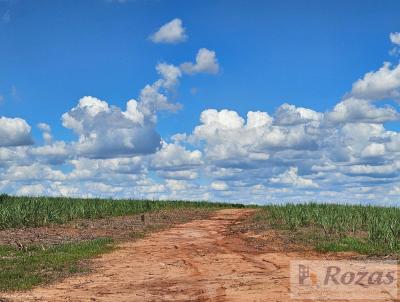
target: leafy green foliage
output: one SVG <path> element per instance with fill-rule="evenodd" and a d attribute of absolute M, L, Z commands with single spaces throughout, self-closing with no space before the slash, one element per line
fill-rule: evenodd
<path fill-rule="evenodd" d="M 85 260 L 111 250 L 113 247 L 111 239 L 104 238 L 74 243 L 64 244 L 45 249 L 33 245 L 25 250 L 16 250 L 15 248 L 7 246 L 0 246 L 0 291 L 15 290 L 26 290 L 31 288 L 36 285 L 52 281 L 61 276 L 71 273 L 83 272 L 86 267 L 81 265 L 81 261 Z"/>
<path fill-rule="evenodd" d="M 346 250 L 363 251 L 369 254 L 378 253 L 396 253 L 400 252 L 400 208 L 390 207 L 382 207 L 351 205 L 321 204 L 310 203 L 308 204 L 301 204 L 273 205 L 265 207 L 264 219 L 269 220 L 269 223 L 283 229 L 294 231 L 300 231 L 308 228 L 323 233 L 319 240 L 324 242 L 317 243 L 321 250 Z"/>
<path fill-rule="evenodd" d="M 73 220 L 82 218 L 91 219 L 135 214 L 148 212 L 158 210 L 184 208 L 205 208 L 244 207 L 240 204 L 215 203 L 205 202 L 171 201 L 128 200 L 84 199 L 78 199 L 59 197 L 14 197 L 6 195 L 0 195 L 0 229 L 24 227 L 37 227 L 52 224 L 61 224 Z"/>

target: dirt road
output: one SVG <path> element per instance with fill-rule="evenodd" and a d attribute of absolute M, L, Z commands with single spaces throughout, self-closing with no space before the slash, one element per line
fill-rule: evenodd
<path fill-rule="evenodd" d="M 69 278 L 59 283 L 25 293 L 8 296 L 13 301 L 180 301 L 289 301 L 289 260 L 299 255 L 268 249 L 257 249 L 245 240 L 246 234 L 233 234 L 229 231 L 231 226 L 238 223 L 253 212 L 248 209 L 230 209 L 218 211 L 211 219 L 198 220 L 176 226 L 170 229 L 153 234 L 139 241 L 122 243 L 116 251 L 95 260 L 95 272 L 88 275 Z"/>

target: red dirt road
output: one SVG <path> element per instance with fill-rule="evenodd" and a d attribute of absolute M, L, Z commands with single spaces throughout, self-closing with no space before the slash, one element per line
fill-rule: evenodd
<path fill-rule="evenodd" d="M 28 292 L 9 295 L 10 301 L 176 301 L 290 301 L 289 282 L 289 260 L 304 255 L 271 249 L 260 250 L 253 247 L 244 238 L 247 234 L 233 234 L 229 232 L 229 227 L 252 214 L 253 210 L 244 209 L 219 210 L 211 219 L 197 220 L 176 226 L 170 229 L 155 233 L 141 240 L 121 244 L 118 249 L 93 261 L 96 271 L 88 275 L 69 278 L 57 283 Z"/>

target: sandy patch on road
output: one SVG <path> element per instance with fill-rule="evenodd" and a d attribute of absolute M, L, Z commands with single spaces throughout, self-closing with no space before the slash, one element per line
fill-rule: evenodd
<path fill-rule="evenodd" d="M 27 293 L 19 293 L 6 296 L 14 301 L 212 301 L 290 301 L 289 276 L 289 263 L 291 259 L 302 257 L 315 258 L 327 257 L 313 253 L 286 252 L 278 248 L 262 247 L 249 244 L 248 234 L 232 233 L 232 226 L 239 224 L 255 210 L 248 209 L 228 209 L 218 211 L 209 219 L 197 220 L 176 226 L 160 232 L 152 234 L 142 240 L 122 243 L 117 250 L 94 261 L 96 271 L 88 275 L 72 277 L 46 287 L 37 288 Z M 271 237 L 271 245 L 280 244 Z"/>

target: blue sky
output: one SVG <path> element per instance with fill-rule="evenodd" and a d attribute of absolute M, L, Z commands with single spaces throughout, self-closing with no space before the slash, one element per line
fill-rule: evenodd
<path fill-rule="evenodd" d="M 0 163 L 0 189 L 12 194 L 95 195 L 122 197 L 232 199 L 260 202 L 287 200 L 341 200 L 381 202 L 380 190 L 394 194 L 383 198 L 389 202 L 397 202 L 400 192 L 398 185 L 400 162 L 398 104 L 400 88 L 399 53 L 396 33 L 400 31 L 400 3 L 396 1 L 332 1 L 270 1 L 131 1 L 12 1 L 0 1 L 0 116 L 7 118 L 0 133 L 0 150 L 4 154 Z M 144 118 L 140 125 L 122 124 L 127 101 L 135 99 Z M 179 27 L 183 32 L 172 37 L 172 41 L 151 39 L 151 35 L 173 20 L 179 20 Z M 265 121 L 255 133 L 243 129 L 248 111 L 267 113 L 272 120 L 267 123 L 265 115 L 257 116 Z M 167 98 L 167 104 L 181 104 L 175 107 L 140 98 L 141 90 L 149 84 Z M 157 73 L 158 63 L 176 67 L 173 88 L 166 83 L 172 74 Z M 204 48 L 209 60 L 196 69 L 195 57 Z M 95 119 L 87 111 L 98 105 L 109 113 Z M 25 169 L 38 170 L 37 175 L 27 178 L 14 176 Z M 339 117 L 333 108 L 342 101 L 344 106 L 347 113 Z M 348 133 L 349 129 L 363 129 L 363 133 L 375 133 L 367 137 L 358 133 Z M 344 147 L 333 156 L 329 150 L 337 145 Z M 112 164 L 120 168 L 111 169 L 95 170 Z M 192 69 L 181 67 L 183 62 L 192 62 Z M 298 121 L 287 122 L 290 114 L 296 115 Z M 100 141 L 95 135 L 103 135 L 110 141 Z M 242 144 L 243 135 L 254 140 Z M 16 118 L 22 119 L 29 128 L 17 123 Z M 270 138 L 282 135 L 283 139 L 272 142 Z M 120 183 L 119 191 L 106 190 L 115 186 Z M 184 133 L 187 137 L 176 139 L 175 135 Z M 83 125 L 78 129 L 71 119 Z M 84 96 L 94 97 L 80 103 Z M 320 134 L 307 132 L 311 127 Z M 110 105 L 106 110 L 100 101 Z M 61 117 L 69 114 L 69 122 Z M 52 139 L 42 138 L 46 132 Z M 372 79 L 365 75 L 373 71 Z M 292 139 L 303 142 L 287 143 Z M 49 128 L 38 125 L 45 122 Z M 286 103 L 296 107 L 281 106 Z M 76 183 L 82 184 L 76 191 Z"/>

